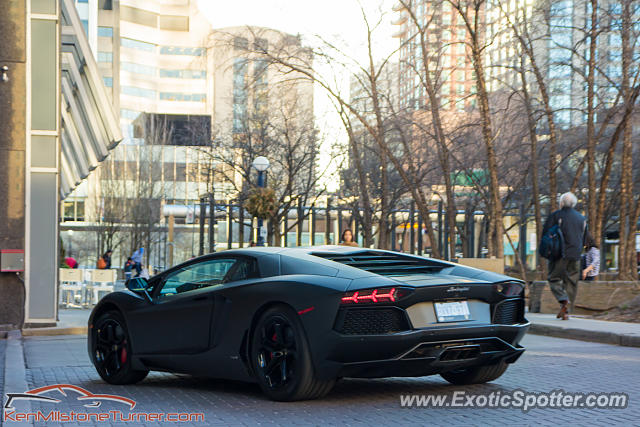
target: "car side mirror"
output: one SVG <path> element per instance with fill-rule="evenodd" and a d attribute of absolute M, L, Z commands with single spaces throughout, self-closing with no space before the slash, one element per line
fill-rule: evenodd
<path fill-rule="evenodd" d="M 142 277 L 136 277 L 130 279 L 126 281 L 126 288 L 135 293 L 139 293 L 145 291 L 148 287 L 149 285 L 146 279 Z"/>
<path fill-rule="evenodd" d="M 144 295 L 149 302 L 154 303 L 148 291 L 147 290 L 149 286 L 147 279 L 140 277 L 136 277 L 130 279 L 126 281 L 125 286 L 131 291 L 135 293 Z"/>

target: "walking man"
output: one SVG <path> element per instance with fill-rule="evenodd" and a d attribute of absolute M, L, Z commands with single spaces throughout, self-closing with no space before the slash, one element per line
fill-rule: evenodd
<path fill-rule="evenodd" d="M 587 232 L 586 219 L 574 209 L 577 204 L 577 197 L 572 193 L 563 193 L 560 199 L 560 209 L 550 214 L 544 225 L 543 232 L 543 237 L 552 226 L 558 225 L 562 233 L 564 244 L 561 258 L 549 261 L 549 274 L 548 279 L 551 290 L 561 307 L 557 317 L 568 321 L 568 313 L 573 310 L 577 293 L 577 283 L 581 274 L 580 265 L 581 254 L 585 243 L 585 237 Z"/>

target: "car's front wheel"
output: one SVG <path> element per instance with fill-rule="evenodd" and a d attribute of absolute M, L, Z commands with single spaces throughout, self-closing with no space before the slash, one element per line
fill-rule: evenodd
<path fill-rule="evenodd" d="M 320 380 L 316 378 L 311 358 L 308 342 L 298 315 L 289 306 L 279 305 L 270 308 L 264 312 L 257 322 L 252 334 L 250 356 L 252 367 L 258 382 L 264 393 L 271 399 L 281 401 L 289 401 L 313 399 L 326 395 L 334 385 L 335 380 Z"/>
<path fill-rule="evenodd" d="M 454 385 L 462 385 L 486 383 L 494 380 L 500 377 L 507 370 L 507 364 L 504 362 L 500 362 L 496 364 L 473 367 L 451 371 L 440 374 L 445 380 Z"/>
<path fill-rule="evenodd" d="M 111 384 L 132 384 L 140 381 L 147 376 L 148 370 L 134 370 L 131 361 L 131 343 L 123 316 L 117 311 L 107 311 L 97 317 L 91 330 L 92 356 L 93 363 L 102 379 Z"/>

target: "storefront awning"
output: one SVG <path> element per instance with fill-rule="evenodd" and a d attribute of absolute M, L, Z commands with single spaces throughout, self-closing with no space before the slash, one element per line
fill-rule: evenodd
<path fill-rule="evenodd" d="M 114 110 L 105 88 L 94 57 L 85 34 L 83 26 L 75 8 L 73 0 L 62 0 L 61 5 L 62 12 L 61 49 L 61 142 L 62 146 L 61 155 L 60 192 L 63 199 L 106 158 L 108 154 L 123 138 L 119 127 L 118 116 Z"/>

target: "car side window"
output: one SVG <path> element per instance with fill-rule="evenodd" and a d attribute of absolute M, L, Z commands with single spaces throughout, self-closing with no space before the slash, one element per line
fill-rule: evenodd
<path fill-rule="evenodd" d="M 171 273 L 167 276 L 159 294 L 161 296 L 168 296 L 214 286 L 221 285 L 225 277 L 236 262 L 235 259 L 224 258 L 226 259 L 216 259 L 204 261 L 194 264 L 189 265 Z"/>
<path fill-rule="evenodd" d="M 255 278 L 259 277 L 258 267 L 256 260 L 251 258 L 245 259 L 240 259 L 234 267 L 234 270 L 230 272 L 230 275 L 225 279 L 225 283 L 230 282 Z"/>

